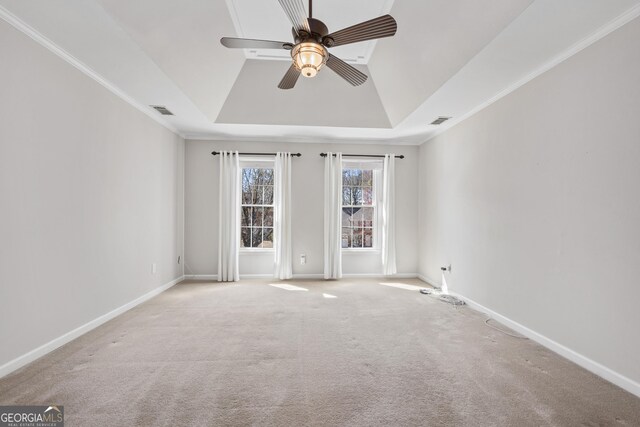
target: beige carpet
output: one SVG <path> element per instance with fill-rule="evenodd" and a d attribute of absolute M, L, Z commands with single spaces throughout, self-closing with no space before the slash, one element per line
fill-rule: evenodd
<path fill-rule="evenodd" d="M 308 425 L 537 426 L 640 426 L 640 400 L 531 341 L 513 338 L 484 325 L 484 316 L 468 308 L 456 308 L 411 290 L 379 285 L 377 280 L 345 280 L 337 282 L 292 281 L 307 291 L 276 288 L 263 281 L 245 281 L 237 284 L 183 283 L 16 372 L 0 380 L 0 404 L 64 404 L 67 426 L 121 426 L 255 425 L 294 426 Z M 400 282 L 423 286 L 417 279 Z"/>

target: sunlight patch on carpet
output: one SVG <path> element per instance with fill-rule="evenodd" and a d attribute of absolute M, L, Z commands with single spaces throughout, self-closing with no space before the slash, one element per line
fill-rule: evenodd
<path fill-rule="evenodd" d="M 413 285 L 406 284 L 400 283 L 394 283 L 388 282 L 386 283 L 382 282 L 384 283 L 379 283 L 380 285 L 398 288 L 401 289 L 413 291 L 418 291 L 422 288 L 421 287 Z"/>
<path fill-rule="evenodd" d="M 300 287 L 294 285 L 284 284 L 269 284 L 269 286 L 270 286 L 290 291 L 308 291 L 308 289 Z"/>
<path fill-rule="evenodd" d="M 330 299 L 337 298 L 337 296 L 325 293 L 322 294 L 324 298 Z"/>

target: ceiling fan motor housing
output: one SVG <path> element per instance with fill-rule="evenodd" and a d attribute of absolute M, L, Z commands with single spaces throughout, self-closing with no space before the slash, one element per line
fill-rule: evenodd
<path fill-rule="evenodd" d="M 307 41 L 313 41 L 317 43 L 322 43 L 323 39 L 329 34 L 328 27 L 321 21 L 317 19 L 311 18 L 306 18 L 311 32 L 310 34 L 304 30 L 297 30 L 293 27 L 292 30 L 293 36 L 296 43 Z"/>

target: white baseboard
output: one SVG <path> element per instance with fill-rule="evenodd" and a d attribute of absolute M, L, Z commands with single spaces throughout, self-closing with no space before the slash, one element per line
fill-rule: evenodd
<path fill-rule="evenodd" d="M 343 274 L 343 278 L 347 279 L 350 278 L 378 278 L 391 279 L 395 278 L 398 279 L 419 278 L 420 276 L 416 273 L 400 273 L 390 276 L 385 276 L 381 274 Z M 217 281 L 217 274 L 192 275 L 185 275 L 184 278 L 188 280 Z M 267 274 L 240 274 L 240 280 L 261 279 L 273 279 L 273 275 Z M 316 274 L 294 274 L 292 279 L 324 279 L 324 275 L 321 273 Z"/>
<path fill-rule="evenodd" d="M 324 275 L 322 273 L 318 273 L 316 274 L 295 274 L 293 275 L 293 279 L 305 279 L 322 280 L 324 279 Z"/>
<path fill-rule="evenodd" d="M 587 357 L 532 330 L 458 293 L 450 291 L 450 294 L 463 300 L 470 307 L 476 310 L 484 313 L 490 316 L 497 321 L 564 357 L 591 372 L 635 395 L 640 397 L 640 384 L 629 378 L 599 363 L 592 360 Z"/>
<path fill-rule="evenodd" d="M 217 275 L 201 275 L 189 274 L 185 274 L 184 278 L 186 279 L 184 280 L 199 280 L 206 281 L 204 280 L 211 281 L 217 281 Z"/>
<path fill-rule="evenodd" d="M 0 378 L 1 378 L 14 371 L 58 348 L 127 311 L 159 294 L 170 288 L 184 279 L 184 275 L 147 293 L 126 304 L 115 309 L 63 335 L 39 347 L 0 366 Z"/>
<path fill-rule="evenodd" d="M 391 275 L 384 275 L 380 273 L 376 274 L 372 274 L 366 273 L 362 274 L 356 273 L 351 274 L 347 273 L 343 274 L 343 278 L 381 278 L 386 280 L 391 279 L 401 279 L 418 278 L 417 273 L 398 273 Z"/>

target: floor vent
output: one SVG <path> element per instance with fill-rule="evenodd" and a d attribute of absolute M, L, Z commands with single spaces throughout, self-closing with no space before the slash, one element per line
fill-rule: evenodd
<path fill-rule="evenodd" d="M 174 115 L 171 111 L 166 108 L 167 107 L 161 106 L 152 105 L 150 106 L 163 115 Z"/>
<path fill-rule="evenodd" d="M 450 119 L 452 117 L 447 117 L 441 116 L 429 124 L 434 125 L 439 125 L 446 121 Z"/>

